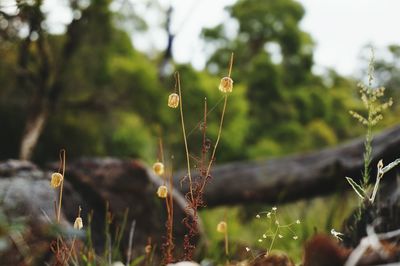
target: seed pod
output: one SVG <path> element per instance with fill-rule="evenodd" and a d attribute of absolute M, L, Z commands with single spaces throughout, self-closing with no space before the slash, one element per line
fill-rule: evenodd
<path fill-rule="evenodd" d="M 168 106 L 171 108 L 177 108 L 179 106 L 179 102 L 180 98 L 178 94 L 177 93 L 173 93 L 169 95 L 168 100 Z"/>
<path fill-rule="evenodd" d="M 57 172 L 51 175 L 51 182 L 50 184 L 52 188 L 56 188 L 60 186 L 63 179 L 63 178 L 62 174 L 61 174 Z"/>
<path fill-rule="evenodd" d="M 218 223 L 217 228 L 217 232 L 222 233 L 226 233 L 227 229 L 227 223 L 224 221 L 222 221 Z"/>
<path fill-rule="evenodd" d="M 77 217 L 74 223 L 74 229 L 79 230 L 81 230 L 83 227 L 83 222 L 81 217 Z"/>
<path fill-rule="evenodd" d="M 164 167 L 163 163 L 159 162 L 157 162 L 153 164 L 153 170 L 156 175 L 160 176 L 164 174 Z"/>
<path fill-rule="evenodd" d="M 159 188 L 157 190 L 157 194 L 159 198 L 166 198 L 168 194 L 168 190 L 166 186 L 162 185 L 163 186 L 159 186 Z"/>
<path fill-rule="evenodd" d="M 220 82 L 219 89 L 221 92 L 226 93 L 231 93 L 233 88 L 233 80 L 229 77 L 223 77 Z"/>
<path fill-rule="evenodd" d="M 146 254 L 150 254 L 151 250 L 152 250 L 152 246 L 149 244 L 145 246 L 145 252 Z"/>

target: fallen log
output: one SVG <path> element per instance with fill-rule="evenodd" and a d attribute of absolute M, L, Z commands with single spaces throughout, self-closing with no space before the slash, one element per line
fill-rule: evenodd
<path fill-rule="evenodd" d="M 235 162 L 215 166 L 211 172 L 212 178 L 205 191 L 204 197 L 208 206 L 264 202 L 272 203 L 294 201 L 299 199 L 310 198 L 350 189 L 349 185 L 345 179 L 345 175 L 357 180 L 361 175 L 363 164 L 364 140 L 360 138 L 343 144 L 339 146 L 309 153 L 257 161 L 241 162 Z M 372 144 L 373 148 L 373 159 L 371 165 L 371 175 L 375 177 L 376 165 L 379 160 L 383 159 L 385 165 L 400 157 L 400 125 L 393 128 L 386 130 L 375 137 Z M 175 186 L 180 188 L 179 181 L 184 174 L 182 170 L 175 178 Z M 188 187 L 182 187 L 182 194 L 186 191 Z M 384 179 L 390 179 L 389 174 Z"/>

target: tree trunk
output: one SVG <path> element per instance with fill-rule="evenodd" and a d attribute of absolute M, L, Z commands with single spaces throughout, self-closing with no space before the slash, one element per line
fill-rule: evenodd
<path fill-rule="evenodd" d="M 26 125 L 22 138 L 21 143 L 19 157 L 22 160 L 30 160 L 32 156 L 34 149 L 43 130 L 48 117 L 48 107 L 42 107 L 39 111 L 29 116 Z"/>
<path fill-rule="evenodd" d="M 265 202 L 272 203 L 290 201 L 318 196 L 351 189 L 345 178 L 347 176 L 359 180 L 363 166 L 364 139 L 361 138 L 336 147 L 313 152 L 308 154 L 302 154 L 279 158 L 248 162 L 235 162 L 215 166 L 211 173 L 212 178 L 205 191 L 205 201 L 208 206 Z M 376 168 L 377 162 L 382 158 L 385 165 L 400 157 L 400 125 L 385 131 L 373 139 L 373 159 L 371 165 L 371 182 L 375 182 Z M 398 167 L 386 174 L 382 181 L 391 181 Z M 175 178 L 175 186 L 180 188 L 179 181 L 180 177 L 184 176 L 186 172 L 182 171 Z M 188 189 L 184 186 L 183 193 Z"/>

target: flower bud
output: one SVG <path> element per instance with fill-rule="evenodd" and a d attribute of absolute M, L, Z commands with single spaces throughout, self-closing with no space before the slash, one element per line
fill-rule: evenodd
<path fill-rule="evenodd" d="M 163 163 L 159 162 L 157 162 L 153 164 L 153 170 L 156 175 L 160 176 L 164 174 L 164 167 Z"/>
<path fill-rule="evenodd" d="M 223 77 L 220 82 L 219 89 L 221 92 L 226 93 L 231 93 L 233 88 L 233 80 L 229 77 Z"/>
<path fill-rule="evenodd" d="M 179 105 L 179 101 L 180 99 L 178 94 L 177 93 L 173 93 L 169 95 L 168 100 L 168 106 L 171 108 L 177 108 Z"/>
<path fill-rule="evenodd" d="M 83 224 L 82 219 L 81 217 L 77 217 L 74 223 L 74 229 L 79 230 L 81 230 L 83 228 Z"/>
<path fill-rule="evenodd" d="M 222 221 L 218 223 L 217 228 L 217 232 L 222 233 L 226 233 L 227 229 L 227 223 L 224 221 Z"/>
<path fill-rule="evenodd" d="M 63 179 L 63 178 L 62 174 L 61 174 L 57 172 L 51 175 L 51 182 L 50 184 L 52 188 L 56 188 L 60 186 Z"/>
<path fill-rule="evenodd" d="M 160 185 L 157 191 L 157 194 L 159 198 L 166 198 L 168 194 L 168 190 L 166 186 L 162 185 L 161 187 Z"/>

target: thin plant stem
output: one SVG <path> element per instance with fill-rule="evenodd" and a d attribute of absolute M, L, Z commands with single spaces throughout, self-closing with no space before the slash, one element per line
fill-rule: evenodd
<path fill-rule="evenodd" d="M 225 254 L 227 258 L 227 259 L 229 263 L 229 250 L 228 233 L 228 229 L 229 227 L 227 221 L 227 211 L 225 210 L 224 216 L 224 220 L 227 225 L 226 229 L 224 233 L 225 250 Z"/>
<path fill-rule="evenodd" d="M 370 177 L 369 175 L 370 173 L 369 167 L 370 167 L 372 152 L 372 148 L 371 144 L 372 140 L 372 126 L 370 122 L 368 122 L 367 129 L 366 137 L 364 145 L 365 146 L 364 161 L 363 181 L 364 190 L 366 188 L 367 188 Z M 371 121 L 372 117 L 371 111 L 369 108 L 368 121 Z"/>
<path fill-rule="evenodd" d="M 229 69 L 228 73 L 228 77 L 231 77 L 232 67 L 233 69 L 233 62 L 234 54 L 232 51 L 231 55 Z"/>
<path fill-rule="evenodd" d="M 63 189 L 63 185 L 65 176 L 65 168 L 66 154 L 65 149 L 62 149 L 60 152 L 60 158 L 62 166 L 62 177 L 63 177 L 61 181 L 59 196 L 58 208 L 57 213 L 57 223 L 60 223 L 60 218 L 62 202 Z"/>
<path fill-rule="evenodd" d="M 175 72 L 175 77 L 177 81 L 178 86 L 178 90 L 180 98 L 179 104 L 180 110 L 181 123 L 184 141 L 186 157 L 188 174 L 189 183 L 189 187 L 191 200 L 192 202 L 194 201 L 193 192 L 193 187 L 191 173 L 189 150 L 188 147 L 186 133 L 184 120 L 183 107 L 183 99 L 181 91 L 180 81 L 179 72 Z"/>
<path fill-rule="evenodd" d="M 129 239 L 127 255 L 127 259 L 126 266 L 129 266 L 131 261 L 132 248 L 133 244 L 133 238 L 136 224 L 136 220 L 133 220 L 131 224 L 129 235 Z"/>
<path fill-rule="evenodd" d="M 269 255 L 271 251 L 277 235 L 279 231 L 279 226 L 278 226 L 273 236 L 270 246 L 268 250 L 268 254 L 266 255 Z"/>
<path fill-rule="evenodd" d="M 222 96 L 213 107 L 209 109 L 206 115 L 208 117 L 215 109 L 224 99 L 224 96 Z M 197 123 L 187 135 L 188 138 L 202 123 L 204 119 L 197 122 Z"/>
<path fill-rule="evenodd" d="M 164 165 L 165 161 L 164 163 L 164 152 L 162 139 L 160 136 L 159 141 L 159 158 L 160 162 Z M 163 185 L 167 184 L 166 183 L 166 179 L 167 179 L 165 174 L 162 174 L 161 177 L 163 181 Z"/>
<path fill-rule="evenodd" d="M 222 132 L 222 128 L 224 120 L 225 113 L 227 104 L 228 94 L 225 94 L 224 97 L 224 103 L 220 122 L 219 129 L 216 142 L 208 165 L 206 173 L 206 177 L 208 177 L 214 160 L 215 159 L 215 155 L 220 139 Z M 228 77 L 230 77 L 232 72 L 233 62 L 233 58 L 234 54 L 232 52 L 231 56 L 228 73 Z M 205 186 L 205 183 L 203 183 L 203 184 L 200 191 L 204 191 L 203 190 Z"/>
<path fill-rule="evenodd" d="M 216 142 L 211 156 L 210 161 L 207 168 L 206 177 L 209 175 L 213 161 L 214 161 L 215 155 L 220 139 L 222 132 L 222 128 L 224 120 L 225 113 L 227 104 L 228 95 L 225 95 L 224 103 L 222 113 L 220 122 L 219 129 Z"/>

